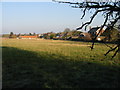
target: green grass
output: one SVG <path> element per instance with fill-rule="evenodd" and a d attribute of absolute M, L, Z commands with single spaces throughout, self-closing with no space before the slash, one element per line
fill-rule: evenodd
<path fill-rule="evenodd" d="M 96 43 L 95 48 L 92 52 L 88 46 L 92 44 L 89 42 L 78 42 L 70 41 L 50 40 L 43 40 L 37 39 L 33 40 L 13 39 L 3 39 L 2 46 L 2 57 L 3 57 L 2 61 L 3 71 L 2 73 L 3 77 L 3 88 L 115 88 L 119 87 L 120 82 L 120 61 L 118 57 L 118 55 L 113 59 L 111 61 L 111 57 L 114 53 L 115 52 L 111 52 L 108 56 L 105 57 L 104 54 L 108 51 L 106 50 L 110 49 L 103 44 Z M 115 45 L 111 44 L 109 45 L 113 46 Z"/>

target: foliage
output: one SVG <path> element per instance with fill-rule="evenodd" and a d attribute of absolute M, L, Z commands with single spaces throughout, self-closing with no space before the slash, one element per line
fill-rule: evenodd
<path fill-rule="evenodd" d="M 45 39 L 49 39 L 49 36 L 46 34 L 45 34 L 43 36 Z"/>
<path fill-rule="evenodd" d="M 57 36 L 53 33 L 51 34 L 50 35 L 50 39 L 53 39 L 53 37 Z"/>
<path fill-rule="evenodd" d="M 15 35 L 13 35 L 8 38 L 16 38 L 18 36 Z"/>
<path fill-rule="evenodd" d="M 34 36 L 37 34 L 34 32 L 33 35 Z"/>
<path fill-rule="evenodd" d="M 71 29 L 67 28 L 62 32 L 70 32 L 70 30 Z"/>
<path fill-rule="evenodd" d="M 80 31 L 71 31 L 73 32 L 72 35 L 74 36 L 78 36 L 81 35 L 79 34 L 83 32 Z"/>
<path fill-rule="evenodd" d="M 66 36 L 62 36 L 61 38 L 62 40 L 66 40 Z"/>
<path fill-rule="evenodd" d="M 10 36 L 14 35 L 14 33 L 12 32 L 10 32 Z"/>
<path fill-rule="evenodd" d="M 119 31 L 115 28 L 107 30 L 102 34 L 102 35 L 106 37 L 106 41 L 113 42 L 115 42 L 120 38 L 118 37 Z"/>
<path fill-rule="evenodd" d="M 21 36 L 20 32 L 17 36 L 17 37 Z"/>
<path fill-rule="evenodd" d="M 9 38 L 9 34 L 3 34 L 2 37 L 7 38 Z"/>
<path fill-rule="evenodd" d="M 18 36 L 12 32 L 10 32 L 9 38 L 16 38 Z"/>

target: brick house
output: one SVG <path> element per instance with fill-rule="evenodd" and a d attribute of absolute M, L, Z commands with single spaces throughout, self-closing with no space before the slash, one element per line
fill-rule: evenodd
<path fill-rule="evenodd" d="M 37 35 L 35 36 L 19 36 L 19 39 L 34 39 L 38 37 Z"/>

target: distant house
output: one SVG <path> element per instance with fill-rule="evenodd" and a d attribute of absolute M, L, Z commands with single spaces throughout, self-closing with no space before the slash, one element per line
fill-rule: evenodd
<path fill-rule="evenodd" d="M 79 36 L 73 36 L 72 35 L 71 40 L 79 40 Z"/>
<path fill-rule="evenodd" d="M 19 39 L 34 39 L 38 37 L 39 36 L 19 36 Z"/>
<path fill-rule="evenodd" d="M 44 34 L 38 34 L 39 39 L 40 38 L 44 38 L 43 35 Z"/>
<path fill-rule="evenodd" d="M 88 41 L 92 40 L 90 33 L 81 33 L 79 36 L 80 39 L 83 40 Z"/>
<path fill-rule="evenodd" d="M 81 38 L 79 39 L 90 41 L 88 40 L 92 40 L 93 37 L 94 39 L 97 35 L 99 36 L 95 39 L 99 41 L 100 41 L 104 39 L 106 37 L 101 36 L 101 34 L 106 30 L 102 29 L 100 33 L 100 27 L 92 27 L 94 28 L 90 28 L 90 30 L 86 33 L 81 33 L 79 37 Z"/>
<path fill-rule="evenodd" d="M 56 34 L 57 33 L 49 32 L 48 33 L 44 33 L 42 34 L 42 38 L 47 39 L 53 39 L 53 38 Z"/>
<path fill-rule="evenodd" d="M 88 31 L 89 35 L 90 33 L 92 37 L 93 35 L 93 37 L 97 35 L 97 33 L 99 37 L 105 30 L 103 29 L 100 31 L 101 28 L 99 27 L 95 27 L 93 28 L 92 28 Z"/>

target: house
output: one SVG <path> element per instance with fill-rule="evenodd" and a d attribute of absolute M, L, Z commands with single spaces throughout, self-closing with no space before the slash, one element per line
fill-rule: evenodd
<path fill-rule="evenodd" d="M 79 36 L 79 37 L 81 40 L 90 41 L 92 40 L 90 33 L 81 33 Z"/>
<path fill-rule="evenodd" d="M 47 39 L 53 39 L 53 38 L 56 34 L 57 33 L 49 32 L 48 33 L 44 33 L 42 34 L 42 38 Z"/>
<path fill-rule="evenodd" d="M 89 32 L 88 30 L 89 35 L 90 33 L 92 37 L 95 37 L 97 34 L 99 36 L 106 30 L 102 29 L 102 31 L 100 27 L 92 27 L 94 28 L 90 28 Z M 101 31 L 100 32 L 100 30 L 101 30 Z"/>
<path fill-rule="evenodd" d="M 101 36 L 101 34 L 106 30 L 102 29 L 102 31 L 100 27 L 92 27 L 94 28 L 90 28 L 90 30 L 86 33 L 81 33 L 79 37 L 80 37 L 80 39 L 88 41 L 92 40 L 93 37 L 94 39 L 97 35 L 99 36 L 95 39 L 99 41 L 100 41 L 104 39 L 105 37 Z M 101 31 L 100 32 L 100 30 L 101 30 Z"/>
<path fill-rule="evenodd" d="M 44 38 L 43 35 L 44 34 L 38 34 L 39 39 L 40 38 Z"/>
<path fill-rule="evenodd" d="M 19 39 L 34 39 L 38 37 L 37 35 L 35 36 L 19 36 Z"/>

